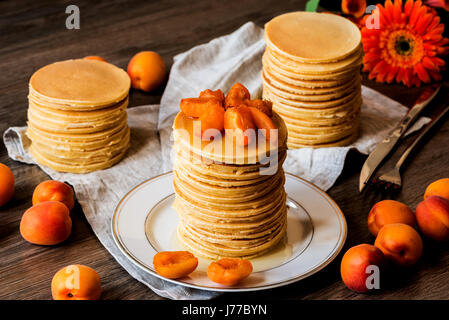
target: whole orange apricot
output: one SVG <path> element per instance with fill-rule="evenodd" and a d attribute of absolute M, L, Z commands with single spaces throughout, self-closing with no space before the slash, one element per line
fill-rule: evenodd
<path fill-rule="evenodd" d="M 166 77 L 166 67 L 164 61 L 160 55 L 152 51 L 144 51 L 136 54 L 130 61 L 127 68 L 127 71 L 131 79 L 131 83 L 133 88 L 142 90 L 148 92 L 155 90 L 163 83 Z"/>
<path fill-rule="evenodd" d="M 12 197 L 14 193 L 14 190 L 15 178 L 10 168 L 5 165 L 1 163 L 0 164 L 0 207 L 7 203 Z"/>
<path fill-rule="evenodd" d="M 39 203 L 28 209 L 23 215 L 20 224 L 20 232 L 23 238 L 31 243 L 41 245 L 55 245 L 67 239 L 71 233 L 72 223 L 67 206 L 60 202 L 54 201 L 48 201 Z"/>
<path fill-rule="evenodd" d="M 341 262 L 340 271 L 342 279 L 346 286 L 351 290 L 362 293 L 367 292 L 371 289 L 367 287 L 367 278 L 374 272 L 368 268 L 371 266 L 375 266 L 382 270 L 385 260 L 384 255 L 380 249 L 370 244 L 360 244 L 349 249 L 344 255 Z"/>
<path fill-rule="evenodd" d="M 399 266 L 410 266 L 416 263 L 422 255 L 423 247 L 422 239 L 415 229 L 408 225 L 400 223 L 386 224 L 379 232 L 375 241 L 375 246 L 379 248 L 384 254 L 386 258 L 392 261 Z"/>
<path fill-rule="evenodd" d="M 72 188 L 68 185 L 62 182 L 54 180 L 48 180 L 40 183 L 35 189 L 33 193 L 32 201 L 33 205 L 35 205 L 41 202 L 50 201 L 58 201 L 63 203 L 68 207 L 69 211 L 73 209 L 74 205 L 74 194 Z"/>
<path fill-rule="evenodd" d="M 433 182 L 427 187 L 424 195 L 424 199 L 426 199 L 432 196 L 439 196 L 449 200 L 449 178 L 444 178 Z"/>
<path fill-rule="evenodd" d="M 54 276 L 51 283 L 51 287 L 52 295 L 54 300 L 98 300 L 101 295 L 101 284 L 99 275 L 95 270 L 87 266 L 78 264 L 76 265 L 69 265 L 59 270 Z"/>
<path fill-rule="evenodd" d="M 439 196 L 431 196 L 419 203 L 416 209 L 416 217 L 419 228 L 424 235 L 436 241 L 445 241 L 449 240 L 449 200 Z"/>
<path fill-rule="evenodd" d="M 368 218 L 368 227 L 371 233 L 376 236 L 381 228 L 385 225 L 393 223 L 401 223 L 409 225 L 412 227 L 416 227 L 416 221 L 415 216 L 412 210 L 406 205 L 398 201 L 392 200 L 384 200 L 375 204 L 370 211 Z"/>
<path fill-rule="evenodd" d="M 103 58 L 99 56 L 87 56 L 82 59 L 90 60 L 94 60 L 106 62 L 108 61 Z"/>
<path fill-rule="evenodd" d="M 342 11 L 344 14 L 352 16 L 357 18 L 361 17 L 365 14 L 366 8 L 367 5 L 366 0 L 343 0 L 341 4 Z"/>

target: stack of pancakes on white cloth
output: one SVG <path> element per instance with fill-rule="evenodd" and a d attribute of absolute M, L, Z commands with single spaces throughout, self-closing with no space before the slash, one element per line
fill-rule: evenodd
<path fill-rule="evenodd" d="M 362 61 L 361 35 L 357 26 L 349 20 L 333 14 L 302 12 L 292 12 L 275 17 L 265 25 L 266 49 L 263 58 L 263 97 L 273 103 L 273 109 L 282 116 L 288 129 L 288 148 L 344 146 L 350 143 L 358 137 L 360 108 L 362 101 L 360 68 Z"/>
<path fill-rule="evenodd" d="M 27 135 L 31 140 L 30 152 L 37 162 L 58 171 L 76 173 L 85 173 L 109 167 L 121 160 L 125 154 L 130 144 L 130 131 L 128 126 L 126 109 L 128 105 L 128 97 L 130 85 L 130 79 L 125 71 L 106 62 L 81 59 L 57 62 L 46 66 L 33 73 L 29 83 L 29 93 L 28 124 Z"/>
<path fill-rule="evenodd" d="M 278 129 L 278 139 L 276 145 L 268 145 L 251 144 L 244 148 L 243 154 L 225 151 L 226 135 L 209 142 L 202 141 L 198 146 L 193 142 L 192 125 L 193 121 L 180 111 L 174 122 L 174 136 L 175 140 L 173 148 L 175 153 L 174 174 L 174 186 L 176 194 L 174 207 L 180 217 L 178 228 L 178 239 L 190 252 L 206 258 L 215 259 L 223 257 L 251 258 L 267 252 L 284 238 L 287 222 L 286 194 L 284 188 L 285 175 L 281 167 L 286 155 L 286 146 L 287 130 L 281 118 L 274 112 L 272 119 Z"/>

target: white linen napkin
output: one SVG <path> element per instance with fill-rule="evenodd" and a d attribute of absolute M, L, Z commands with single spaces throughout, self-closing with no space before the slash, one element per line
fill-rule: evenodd
<path fill-rule="evenodd" d="M 131 131 L 131 147 L 124 159 L 112 168 L 87 174 L 74 174 L 57 172 L 45 166 L 40 166 L 52 179 L 69 182 L 74 188 L 78 200 L 89 223 L 102 244 L 121 265 L 136 279 L 146 285 L 159 295 L 172 299 L 209 299 L 215 297 L 217 293 L 187 288 L 164 281 L 143 271 L 131 263 L 120 251 L 114 243 L 111 232 L 111 217 L 118 202 L 132 187 L 145 180 L 172 169 L 171 158 L 171 128 L 173 119 L 179 108 L 180 98 L 197 96 L 203 89 L 222 89 L 225 93 L 237 81 L 243 83 L 250 91 L 253 97 L 261 96 L 261 59 L 264 48 L 263 31 L 250 21 L 231 34 L 213 40 L 176 56 L 170 74 L 169 80 L 161 101 L 161 105 L 150 105 L 128 109 L 128 120 Z M 352 146 L 333 148 L 289 150 L 287 159 L 284 165 L 286 171 L 303 177 L 325 190 L 332 186 L 342 170 L 347 152 L 353 147 L 363 153 L 369 153 L 385 136 L 406 112 L 407 108 L 375 91 L 364 87 L 362 93 L 364 101 L 361 114 L 361 136 Z M 28 151 L 29 141 L 24 133 L 27 127 L 13 127 L 4 132 L 3 138 L 10 157 L 15 160 L 31 164 L 35 163 Z M 412 130 L 420 127 L 430 119 L 420 119 Z"/>

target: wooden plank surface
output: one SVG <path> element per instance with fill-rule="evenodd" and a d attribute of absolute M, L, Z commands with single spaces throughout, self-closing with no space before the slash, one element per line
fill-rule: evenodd
<path fill-rule="evenodd" d="M 28 79 L 36 69 L 54 61 L 97 54 L 124 69 L 131 56 L 141 50 L 159 51 L 170 68 L 173 56 L 192 47 L 233 31 L 246 22 L 253 21 L 261 26 L 273 17 L 284 12 L 304 9 L 304 1 L 248 0 L 212 1 L 208 0 L 194 1 L 171 0 L 167 1 L 77 1 L 81 14 L 81 30 L 69 30 L 65 28 L 65 8 L 71 1 L 1 1 L 0 6 L 0 124 L 1 134 L 9 127 L 26 125 Z M 31 206 L 31 197 L 34 187 L 48 177 L 35 166 L 21 164 L 8 158 L 4 145 L 0 143 L 0 162 L 10 166 L 16 177 L 16 192 L 11 202 L 0 209 L 0 299 L 50 299 L 50 281 L 55 272 L 65 265 L 76 263 L 86 264 L 96 269 L 102 278 L 103 299 L 162 299 L 145 286 L 132 278 L 109 254 L 95 237 L 78 204 L 73 213 L 73 230 L 69 240 L 62 245 L 51 247 L 34 246 L 23 240 L 19 233 L 20 218 L 25 210 Z M 340 279 L 339 264 L 342 254 L 321 272 L 295 284 L 273 290 L 244 294 L 244 298 L 282 299 L 449 299 L 449 248 L 445 245 L 437 245 L 425 240 L 424 256 L 414 268 L 394 275 L 395 281 L 387 281 L 384 289 L 373 295 L 358 295 L 346 289 Z M 414 208 L 421 199 L 427 184 L 441 177 L 449 177 L 448 145 L 449 141 L 449 122 L 446 118 L 408 165 L 403 175 L 405 187 L 397 198 Z M 367 230 L 366 220 L 370 207 L 382 198 L 379 193 L 358 194 L 357 189 L 359 172 L 365 157 L 352 151 L 348 156 L 343 174 L 329 193 L 340 206 L 347 218 L 349 233 L 344 250 L 356 244 L 375 241 Z M 410 107 L 422 89 L 410 89 L 397 85 L 381 85 L 365 80 L 365 84 Z M 144 104 L 158 103 L 163 89 L 151 94 L 131 92 L 131 107 Z M 449 105 L 448 83 L 446 78 L 442 94 L 436 104 Z M 242 294 L 225 294 L 220 299 L 241 299 Z"/>

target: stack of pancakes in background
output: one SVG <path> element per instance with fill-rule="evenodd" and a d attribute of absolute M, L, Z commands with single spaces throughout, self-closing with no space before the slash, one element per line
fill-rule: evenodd
<path fill-rule="evenodd" d="M 78 59 L 58 62 L 45 66 L 34 73 L 29 82 L 29 89 L 28 128 L 26 133 L 31 141 L 30 152 L 37 162 L 60 172 L 85 173 L 110 167 L 122 159 L 130 145 L 130 132 L 127 122 L 127 109 L 130 80 L 126 72 L 108 63 L 100 61 Z"/>
<path fill-rule="evenodd" d="M 276 113 L 273 117 L 274 124 L 282 126 L 279 132 L 279 148 L 272 152 L 271 156 L 277 158 L 277 165 L 270 174 L 261 174 L 261 168 L 267 169 L 268 164 L 261 164 L 259 160 L 253 163 L 235 164 L 241 162 L 235 157 L 225 157 L 217 148 L 210 152 L 205 152 L 203 147 L 197 147 L 188 139 L 178 133 L 179 129 L 186 129 L 191 133 L 191 122 L 194 120 L 187 118 L 181 111 L 176 118 L 174 124 L 174 185 L 176 196 L 173 206 L 180 218 L 178 229 L 178 239 L 190 252 L 206 258 L 215 259 L 223 257 L 251 258 L 267 252 L 283 239 L 286 231 L 287 220 L 286 194 L 284 188 L 285 176 L 281 166 L 286 156 L 286 129 L 280 117 Z M 222 143 L 222 141 L 215 140 L 211 143 Z"/>
<path fill-rule="evenodd" d="M 349 144 L 357 138 L 359 125 L 359 112 L 362 101 L 360 68 L 363 55 L 360 32 L 357 26 L 345 18 L 331 14 L 303 12 L 293 12 L 276 17 L 265 25 L 266 49 L 263 58 L 263 97 L 273 103 L 273 109 L 282 116 L 288 129 L 288 143 L 289 148 L 341 146 Z"/>

